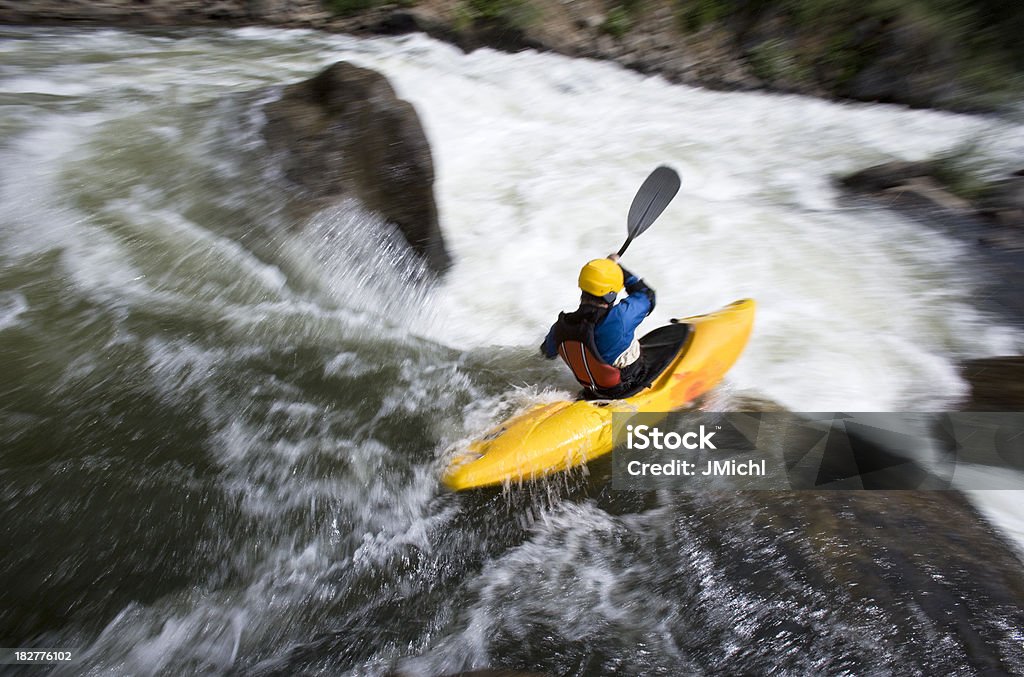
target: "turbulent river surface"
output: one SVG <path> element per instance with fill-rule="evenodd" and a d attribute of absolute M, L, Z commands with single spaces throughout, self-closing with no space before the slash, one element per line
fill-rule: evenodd
<path fill-rule="evenodd" d="M 624 260 L 658 290 L 659 307 L 648 326 L 751 296 L 761 304 L 752 343 L 729 377 L 701 406 L 726 411 L 748 396 L 767 397 L 792 410 L 925 411 L 951 406 L 966 392 L 955 367 L 961 358 L 1020 352 L 1020 334 L 973 303 L 977 281 L 966 244 L 890 214 L 839 199 L 828 177 L 890 158 L 920 159 L 979 138 L 996 161 L 1024 152 L 1024 127 L 991 119 L 759 94 L 725 94 L 674 86 L 605 64 L 530 53 L 462 52 L 421 36 L 369 40 L 269 29 L 148 33 L 6 28 L 0 39 L 0 646 L 77 647 L 80 663 L 57 674 L 439 674 L 493 666 L 556 674 L 927 674 L 1024 673 L 1024 584 L 999 538 L 1013 543 L 1014 501 L 988 504 L 987 513 L 1005 525 L 1000 537 L 971 509 L 952 498 L 834 497 L 758 494 L 689 495 L 612 492 L 601 466 L 525 489 L 452 495 L 437 482 L 451 448 L 527 402 L 567 395 L 573 388 L 563 368 L 536 358 L 536 348 L 557 311 L 574 306 L 578 265 L 619 246 L 631 195 L 654 165 L 669 163 L 684 177 L 681 194 Z M 281 179 L 262 154 L 260 106 L 288 84 L 342 59 L 382 71 L 421 116 L 435 155 L 440 218 L 457 265 L 440 285 L 418 285 L 413 262 L 378 221 L 345 204 L 297 225 L 280 206 Z"/>

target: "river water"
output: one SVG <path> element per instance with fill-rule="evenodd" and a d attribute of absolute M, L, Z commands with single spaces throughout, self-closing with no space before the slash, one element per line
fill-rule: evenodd
<path fill-rule="evenodd" d="M 650 169 L 667 162 L 684 177 L 681 194 L 624 260 L 659 291 L 652 325 L 749 296 L 760 301 L 756 332 L 743 359 L 702 407 L 726 410 L 749 396 L 769 398 L 792 410 L 930 410 L 952 405 L 966 392 L 955 366 L 963 358 L 1020 352 L 1020 332 L 978 308 L 971 294 L 981 282 L 966 244 L 883 211 L 841 200 L 829 176 L 892 158 L 920 159 L 975 140 L 997 166 L 1024 152 L 1024 127 L 993 119 L 761 94 L 718 93 L 671 85 L 602 63 L 529 53 L 462 52 L 421 36 L 369 40 L 271 29 L 147 33 L 8 28 L 0 31 L 0 511 L 0 645 L 78 647 L 83 661 L 65 674 L 384 674 L 436 674 L 493 665 L 561 674 L 916 673 L 1024 670 L 1022 584 L 977 588 L 955 563 L 928 579 L 958 622 L 947 623 L 919 598 L 838 575 L 816 558 L 847 546 L 807 538 L 801 500 L 780 501 L 766 516 L 763 496 L 611 496 L 597 471 L 510 493 L 451 495 L 437 485 L 449 449 L 525 403 L 567 395 L 573 386 L 559 366 L 536 359 L 535 348 L 558 310 L 573 306 L 578 265 L 619 247 L 629 200 Z M 417 265 L 379 222 L 350 204 L 327 210 L 303 225 L 290 221 L 275 165 L 262 154 L 260 106 L 287 85 L 341 58 L 382 71 L 419 112 L 434 151 L 440 219 L 457 265 L 440 285 L 417 284 Z M 1014 502 L 977 499 L 1013 541 Z M 867 564 L 911 578 L 917 564 L 889 565 L 882 549 Z M 990 532 L 969 510 L 962 529 Z"/>

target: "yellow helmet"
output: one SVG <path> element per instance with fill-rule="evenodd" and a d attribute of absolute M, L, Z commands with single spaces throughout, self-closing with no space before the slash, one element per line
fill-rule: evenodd
<path fill-rule="evenodd" d="M 623 289 L 624 279 L 621 267 L 615 262 L 606 258 L 590 260 L 581 270 L 579 276 L 579 288 L 585 292 L 598 297 L 603 297 L 612 293 L 617 293 Z"/>

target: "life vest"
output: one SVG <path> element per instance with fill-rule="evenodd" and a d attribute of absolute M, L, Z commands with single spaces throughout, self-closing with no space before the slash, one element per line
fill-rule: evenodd
<path fill-rule="evenodd" d="M 599 308 L 592 306 L 583 306 L 578 310 L 568 314 L 561 313 L 554 329 L 558 354 L 569 367 L 580 384 L 595 391 L 614 388 L 622 382 L 621 370 L 601 360 L 594 338 L 594 328 L 607 312 L 607 308 Z"/>

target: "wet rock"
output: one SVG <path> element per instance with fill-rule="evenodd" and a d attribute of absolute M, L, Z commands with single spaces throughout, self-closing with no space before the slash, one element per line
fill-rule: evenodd
<path fill-rule="evenodd" d="M 289 21 L 298 13 L 309 12 L 317 13 L 319 2 L 298 2 L 291 0 L 245 0 L 247 13 L 254 19 L 269 21 Z"/>
<path fill-rule="evenodd" d="M 971 387 L 971 395 L 961 408 L 968 411 L 1024 411 L 1024 356 L 1006 356 L 965 361 L 961 366 L 961 374 Z"/>
<path fill-rule="evenodd" d="M 938 161 L 893 161 L 864 169 L 836 179 L 839 185 L 852 192 L 865 194 L 881 199 L 888 207 L 898 209 L 913 217 L 944 226 L 957 235 L 1010 255 L 1005 261 L 1024 271 L 1024 260 L 1013 260 L 1018 254 L 1024 254 L 1024 177 L 1017 172 L 1005 178 L 989 183 L 971 201 L 956 195 L 943 183 L 944 173 Z"/>
<path fill-rule="evenodd" d="M 893 161 L 864 169 L 839 178 L 839 183 L 848 189 L 865 192 L 875 192 L 895 187 L 904 184 L 913 178 L 931 176 L 934 170 L 934 163 L 924 162 Z"/>
<path fill-rule="evenodd" d="M 1017 324 L 1024 324 L 1024 295 L 1017 280 L 1024 276 L 1024 196 L 1024 178 L 1016 175 L 989 185 L 980 196 L 970 201 L 953 193 L 942 182 L 944 175 L 939 162 L 913 162 L 895 161 L 872 167 L 835 179 L 838 184 L 850 192 L 866 196 L 888 209 L 893 209 L 930 227 L 938 228 L 975 246 L 971 262 L 980 281 L 976 293 L 978 307 L 987 312 L 994 312 Z"/>
<path fill-rule="evenodd" d="M 467 671 L 449 674 L 448 677 L 545 677 L 544 673 L 520 671 L 516 670 L 502 669 L 484 669 Z"/>
<path fill-rule="evenodd" d="M 263 132 L 270 150 L 279 155 L 284 175 L 297 189 L 306 210 L 310 212 L 351 196 L 395 225 L 435 272 L 444 272 L 451 264 L 440 228 L 433 191 L 434 174 L 431 150 L 413 105 L 398 98 L 386 78 L 378 73 L 340 61 L 314 77 L 286 88 L 280 99 L 264 107 L 267 120 Z"/>
<path fill-rule="evenodd" d="M 428 32 L 429 20 L 414 10 L 400 9 L 385 14 L 369 27 L 369 31 L 383 35 L 400 35 L 415 32 Z"/>
<path fill-rule="evenodd" d="M 488 47 L 505 52 L 515 52 L 527 49 L 545 50 L 545 44 L 536 38 L 523 28 L 495 19 L 484 19 L 475 21 L 471 28 L 456 33 L 456 44 L 464 50 L 468 52 L 484 47 Z"/>
<path fill-rule="evenodd" d="M 1024 228 L 1024 177 L 1019 170 L 1009 177 L 991 184 L 979 201 L 979 206 L 982 213 L 999 225 L 1017 228 Z"/>
<path fill-rule="evenodd" d="M 970 203 L 948 192 L 936 181 L 929 176 L 909 178 L 906 182 L 886 188 L 880 195 L 894 207 L 912 210 L 940 221 L 947 221 L 950 217 L 967 219 L 975 216 L 974 209 Z"/>
<path fill-rule="evenodd" d="M 857 100 L 904 103 L 917 107 L 931 107 L 955 102 L 960 92 L 954 47 L 945 36 L 938 34 L 923 21 L 900 21 L 882 25 L 877 32 L 864 36 L 862 48 L 870 50 L 862 68 L 852 77 L 842 94 Z"/>

